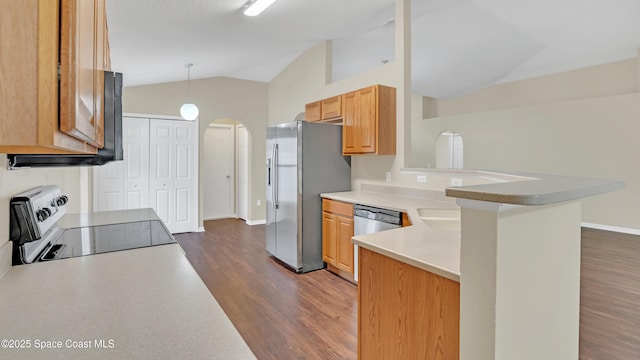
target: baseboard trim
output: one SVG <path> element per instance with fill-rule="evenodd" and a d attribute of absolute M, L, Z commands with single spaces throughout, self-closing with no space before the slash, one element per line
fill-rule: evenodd
<path fill-rule="evenodd" d="M 249 225 L 261 225 L 266 224 L 266 219 L 260 219 L 258 220 L 245 220 L 246 224 Z"/>
<path fill-rule="evenodd" d="M 602 230 L 615 232 L 628 234 L 635 235 L 640 235 L 640 230 L 622 227 L 612 226 L 600 224 L 584 222 L 582 222 L 581 225 L 583 227 Z"/>

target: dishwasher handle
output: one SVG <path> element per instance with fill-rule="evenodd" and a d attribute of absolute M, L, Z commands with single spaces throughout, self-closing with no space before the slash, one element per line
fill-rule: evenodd
<path fill-rule="evenodd" d="M 399 225 L 401 224 L 401 212 L 392 210 L 377 208 L 358 204 L 354 204 L 354 217 L 367 218 L 365 219 L 373 220 L 390 224 Z"/>

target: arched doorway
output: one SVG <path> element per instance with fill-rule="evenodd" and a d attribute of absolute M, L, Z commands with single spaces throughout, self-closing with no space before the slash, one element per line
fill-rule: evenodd
<path fill-rule="evenodd" d="M 246 220 L 248 216 L 249 200 L 249 157 L 250 137 L 249 132 L 245 125 L 235 119 L 219 119 L 209 124 L 204 133 L 203 145 L 204 149 L 203 158 L 203 220 L 207 220 L 236 217 Z"/>

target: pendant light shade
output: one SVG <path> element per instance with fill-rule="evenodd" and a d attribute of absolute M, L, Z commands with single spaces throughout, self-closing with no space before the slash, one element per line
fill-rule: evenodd
<path fill-rule="evenodd" d="M 188 78 L 187 83 L 188 91 L 187 102 L 181 106 L 180 111 L 180 116 L 186 120 L 192 121 L 196 119 L 199 115 L 199 111 L 198 107 L 194 104 L 190 102 L 190 70 L 193 65 L 194 64 L 190 63 L 186 65 L 188 72 Z"/>
<path fill-rule="evenodd" d="M 180 114 L 185 120 L 189 120 L 190 121 L 194 120 L 198 117 L 199 113 L 199 109 L 198 108 L 195 104 L 191 103 L 186 103 L 181 106 L 180 110 Z"/>

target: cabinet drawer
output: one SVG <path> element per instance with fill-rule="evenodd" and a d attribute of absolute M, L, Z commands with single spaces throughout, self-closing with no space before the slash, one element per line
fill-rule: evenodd
<path fill-rule="evenodd" d="M 330 98 L 322 100 L 321 102 L 322 120 L 324 120 L 342 117 L 342 96 L 335 96 Z"/>
<path fill-rule="evenodd" d="M 311 122 L 317 121 L 321 120 L 321 101 L 317 101 L 315 102 L 306 104 L 305 107 L 305 117 L 306 121 Z"/>
<path fill-rule="evenodd" d="M 342 215 L 350 217 L 353 217 L 353 204 L 327 199 L 323 199 L 323 211 Z"/>

